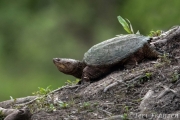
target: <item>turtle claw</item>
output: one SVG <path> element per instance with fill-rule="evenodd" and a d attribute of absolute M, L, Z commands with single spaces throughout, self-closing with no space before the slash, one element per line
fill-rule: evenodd
<path fill-rule="evenodd" d="M 81 80 L 76 84 L 81 85 L 85 85 L 90 83 L 90 81 L 88 80 Z"/>
<path fill-rule="evenodd" d="M 90 81 L 87 81 L 83 80 L 81 84 L 83 85 L 90 84 Z"/>

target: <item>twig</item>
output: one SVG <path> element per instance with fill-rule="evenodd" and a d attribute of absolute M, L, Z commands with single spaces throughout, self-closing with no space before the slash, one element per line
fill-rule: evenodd
<path fill-rule="evenodd" d="M 52 94 L 59 91 L 63 89 L 73 89 L 79 87 L 79 85 L 75 85 L 73 86 L 64 86 L 55 90 L 52 91 L 48 94 Z"/>
<path fill-rule="evenodd" d="M 104 88 L 103 92 L 108 92 L 106 91 L 113 87 L 117 85 L 118 83 L 119 82 L 115 82 L 111 84 Z"/>
<path fill-rule="evenodd" d="M 37 100 L 40 99 L 41 99 L 51 94 L 55 94 L 54 93 L 59 91 L 63 89 L 67 89 L 71 88 L 72 89 L 78 87 L 80 85 L 76 85 L 72 86 L 64 86 L 55 90 L 52 91 L 46 95 L 44 95 L 40 97 L 36 97 L 36 98 L 28 102 L 21 104 L 16 105 L 19 106 L 25 106 L 32 103 Z"/>
<path fill-rule="evenodd" d="M 15 109 L 7 109 L 0 107 L 0 111 L 1 111 L 3 116 L 6 116 L 12 113 L 12 112 L 19 111 Z"/>
<path fill-rule="evenodd" d="M 124 83 L 121 77 L 120 80 L 115 79 L 115 78 L 111 76 L 109 77 L 117 82 L 115 82 L 109 85 L 104 88 L 103 92 L 107 92 L 107 90 L 115 86 L 120 83 Z M 126 84 L 126 83 L 125 82 L 125 84 Z"/>
<path fill-rule="evenodd" d="M 170 87 L 168 87 L 164 85 L 162 87 L 165 89 L 159 94 L 157 98 L 159 99 L 163 97 L 165 95 L 170 92 L 174 93 L 176 96 L 180 96 L 176 93 L 178 92 L 174 90 L 169 88 Z"/>
<path fill-rule="evenodd" d="M 112 114 L 112 113 L 102 109 L 98 109 L 104 112 L 109 116 L 113 115 Z"/>
<path fill-rule="evenodd" d="M 0 103 L 0 107 L 7 108 L 12 105 L 15 104 L 19 104 L 27 102 L 32 100 L 38 97 L 36 96 L 26 96 L 28 97 L 14 99 L 9 100 L 1 102 Z"/>
<path fill-rule="evenodd" d="M 1 111 L 3 116 L 5 116 L 5 119 L 3 120 L 29 120 L 31 116 L 31 114 L 29 110 L 27 109 L 19 109 L 21 110 L 13 109 L 5 109 L 0 107 L 0 111 Z"/>
<path fill-rule="evenodd" d="M 123 120 L 123 115 L 114 115 L 116 116 L 112 116 L 108 118 L 100 119 L 101 120 Z"/>

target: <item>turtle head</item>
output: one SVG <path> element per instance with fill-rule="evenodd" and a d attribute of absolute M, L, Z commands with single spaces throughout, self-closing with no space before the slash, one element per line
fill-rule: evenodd
<path fill-rule="evenodd" d="M 82 62 L 78 61 L 78 60 L 63 58 L 53 58 L 53 61 L 54 63 L 57 67 L 59 71 L 64 73 L 67 74 L 72 75 L 79 78 L 81 77 L 83 67 L 80 66 L 82 66 Z"/>

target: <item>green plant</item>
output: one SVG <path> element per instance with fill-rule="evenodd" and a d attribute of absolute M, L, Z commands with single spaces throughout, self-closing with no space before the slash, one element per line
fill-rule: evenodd
<path fill-rule="evenodd" d="M 0 111 L 0 120 L 4 120 L 5 117 L 2 111 Z"/>
<path fill-rule="evenodd" d="M 70 85 L 70 86 L 78 84 L 80 80 L 78 79 L 77 79 L 73 81 L 69 80 L 68 79 L 65 83 L 66 85 Z"/>
<path fill-rule="evenodd" d="M 69 106 L 69 104 L 65 102 L 61 101 L 58 101 L 60 107 L 63 108 L 68 108 Z"/>
<path fill-rule="evenodd" d="M 53 104 L 52 104 L 47 100 L 52 98 L 51 94 L 49 94 L 51 91 L 50 86 L 49 86 L 45 88 L 38 87 L 39 90 L 35 92 L 32 93 L 32 94 L 37 96 L 38 98 L 34 101 L 36 102 L 31 105 L 29 105 L 30 111 L 31 109 L 32 113 L 34 108 L 39 110 L 52 111 L 52 110 L 55 111 L 56 109 Z"/>
<path fill-rule="evenodd" d="M 46 95 L 51 92 L 50 86 L 49 86 L 45 88 L 38 87 L 39 91 L 33 92 L 33 95 L 41 96 L 42 95 Z"/>
<path fill-rule="evenodd" d="M 51 105 L 50 103 L 49 108 L 51 111 L 56 111 L 56 107 L 52 104 Z"/>
<path fill-rule="evenodd" d="M 90 107 L 91 104 L 88 102 L 84 102 L 82 107 L 86 109 Z"/>
<path fill-rule="evenodd" d="M 122 108 L 124 108 L 124 112 L 122 116 L 120 117 L 124 120 L 128 120 L 128 114 L 130 106 L 126 106 L 126 105 Z"/>
<path fill-rule="evenodd" d="M 3 117 L 3 113 L 4 112 L 0 111 L 0 120 L 4 120 L 2 119 Z"/>
<path fill-rule="evenodd" d="M 171 62 L 169 58 L 169 55 L 168 54 L 164 54 L 160 56 L 159 57 L 161 62 L 166 62 L 164 63 L 170 64 Z"/>
<path fill-rule="evenodd" d="M 146 72 L 148 73 L 144 73 L 146 74 L 139 79 L 140 84 L 142 84 L 149 80 L 151 78 L 152 74 L 151 72 Z"/>
<path fill-rule="evenodd" d="M 17 99 L 12 97 L 13 96 L 10 96 L 10 100 L 11 100 L 15 101 L 11 104 L 17 103 L 16 102 Z"/>
<path fill-rule="evenodd" d="M 148 36 L 152 37 L 159 36 L 163 33 L 162 32 L 161 30 L 153 31 L 154 30 L 150 31 L 149 35 Z"/>
<path fill-rule="evenodd" d="M 128 118 L 128 114 L 126 113 L 125 112 L 122 116 L 122 119 L 125 120 L 130 120 Z"/>
<path fill-rule="evenodd" d="M 95 107 L 99 105 L 99 104 L 100 103 L 96 102 L 92 105 Z"/>
<path fill-rule="evenodd" d="M 170 82 L 174 82 L 173 83 L 177 81 L 179 79 L 180 75 L 176 70 L 172 75 L 172 81 Z"/>
<path fill-rule="evenodd" d="M 148 79 L 150 79 L 152 75 L 152 73 L 151 72 L 147 72 L 146 74 L 145 72 L 145 77 Z"/>
<path fill-rule="evenodd" d="M 123 27 L 125 31 L 126 31 L 130 34 L 134 34 L 134 31 L 130 21 L 128 19 L 124 19 L 120 16 L 117 16 L 117 18 L 119 22 Z M 138 32 L 137 30 L 136 34 L 140 34 L 139 30 Z"/>

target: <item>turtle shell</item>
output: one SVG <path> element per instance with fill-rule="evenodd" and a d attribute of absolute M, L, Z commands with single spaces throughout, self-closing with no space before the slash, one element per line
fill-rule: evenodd
<path fill-rule="evenodd" d="M 147 43 L 150 38 L 145 36 L 134 34 L 130 34 L 126 35 L 123 35 L 109 39 L 93 46 L 84 54 L 84 56 L 83 60 L 87 65 L 92 66 L 107 66 L 118 63 L 119 62 L 123 59 L 126 58 L 134 53 L 141 48 L 142 48 L 145 43 Z"/>

